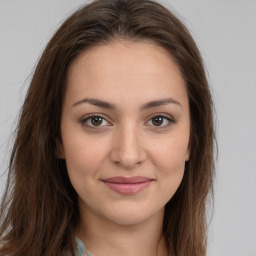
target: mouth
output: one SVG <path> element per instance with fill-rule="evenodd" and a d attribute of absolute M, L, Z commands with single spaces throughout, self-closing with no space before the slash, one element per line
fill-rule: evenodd
<path fill-rule="evenodd" d="M 150 178 L 139 176 L 135 176 L 133 177 L 113 177 L 101 180 L 105 185 L 106 185 L 112 190 L 118 193 L 126 195 L 130 195 L 135 194 L 139 192 L 147 187 L 155 180 Z"/>

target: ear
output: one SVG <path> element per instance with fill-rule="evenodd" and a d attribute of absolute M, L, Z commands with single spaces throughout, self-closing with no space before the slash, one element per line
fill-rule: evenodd
<path fill-rule="evenodd" d="M 55 140 L 56 144 L 56 148 L 55 157 L 58 159 L 65 159 L 65 154 L 63 144 L 59 139 L 57 139 Z"/>

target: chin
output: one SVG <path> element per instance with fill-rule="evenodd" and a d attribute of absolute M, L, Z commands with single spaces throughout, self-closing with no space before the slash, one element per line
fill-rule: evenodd
<path fill-rule="evenodd" d="M 114 216 L 112 217 L 111 215 L 111 219 L 108 220 L 110 220 L 114 223 L 118 225 L 126 226 L 130 226 L 137 225 L 144 222 L 148 217 L 149 216 L 118 216 L 114 217 Z"/>
<path fill-rule="evenodd" d="M 140 207 L 139 208 L 135 207 L 127 207 L 123 206 L 116 210 L 112 208 L 112 211 L 108 213 L 105 213 L 105 217 L 107 217 L 110 221 L 115 223 L 119 225 L 137 225 L 144 222 L 153 217 L 155 217 L 159 214 L 163 217 L 162 213 L 164 212 L 164 208 L 157 210 L 148 209 Z"/>

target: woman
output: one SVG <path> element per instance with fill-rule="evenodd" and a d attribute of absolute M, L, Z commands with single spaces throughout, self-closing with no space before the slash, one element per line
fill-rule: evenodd
<path fill-rule="evenodd" d="M 206 210 L 206 200 L 213 187 L 214 165 L 213 155 L 214 137 L 212 101 L 200 54 L 187 29 L 173 14 L 158 3 L 148 0 L 97 0 L 79 9 L 64 22 L 49 42 L 37 65 L 22 109 L 15 142 L 10 160 L 8 181 L 1 207 L 1 221 L 0 234 L 1 240 L 0 255 L 151 255 L 171 256 L 206 255 L 207 235 Z"/>

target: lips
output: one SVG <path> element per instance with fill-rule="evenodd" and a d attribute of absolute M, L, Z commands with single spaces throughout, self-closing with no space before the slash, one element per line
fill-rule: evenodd
<path fill-rule="evenodd" d="M 152 183 L 153 179 L 145 177 L 140 176 L 128 177 L 122 177 L 118 176 L 120 177 L 113 177 L 101 180 L 106 185 L 112 190 L 113 190 L 118 193 L 128 195 L 134 194 L 139 192 L 147 187 Z"/>

